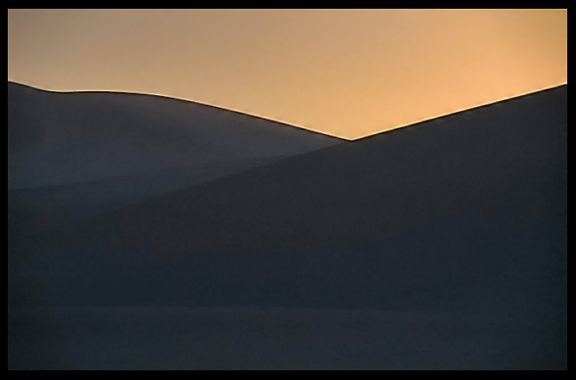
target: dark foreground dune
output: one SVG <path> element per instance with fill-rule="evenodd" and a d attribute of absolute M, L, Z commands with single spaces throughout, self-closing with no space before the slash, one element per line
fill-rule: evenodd
<path fill-rule="evenodd" d="M 9 200 L 9 359 L 12 368 L 141 368 L 476 369 L 565 369 L 567 365 L 567 86 L 563 86 L 351 142 L 289 157 L 161 194 L 151 173 L 148 186 L 153 197 L 135 197 L 120 208 L 79 218 L 66 210 L 56 187 L 39 207 L 37 197 L 16 193 Z M 89 207 L 100 197 L 77 190 L 73 207 Z"/>
<path fill-rule="evenodd" d="M 8 82 L 8 183 L 10 189 L 18 189 L 66 185 L 105 180 L 174 168 L 190 167 L 192 173 L 201 171 L 215 163 L 222 164 L 233 163 L 247 168 L 258 159 L 284 157 L 311 151 L 343 142 L 344 140 L 276 122 L 197 103 L 152 95 L 108 92 L 53 92 L 40 90 L 20 84 Z"/>

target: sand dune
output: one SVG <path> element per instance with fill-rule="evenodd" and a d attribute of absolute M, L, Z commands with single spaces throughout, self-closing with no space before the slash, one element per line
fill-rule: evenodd
<path fill-rule="evenodd" d="M 99 92 L 84 92 L 62 93 L 44 91 L 8 82 L 8 174 L 9 188 L 23 188 L 53 186 L 101 180 L 188 165 L 209 165 L 220 162 L 294 155 L 340 143 L 344 140 L 271 121 L 196 103 L 150 95 Z"/>
<path fill-rule="evenodd" d="M 398 131 L 299 156 L 170 194 L 87 220 L 78 233 L 87 241 L 97 241 L 96 249 L 132 255 L 153 268 L 155 292 L 143 294 L 140 302 L 232 306 L 245 304 L 268 306 L 311 306 L 371 308 L 412 307 L 462 307 L 461 301 L 473 307 L 482 301 L 498 309 L 517 305 L 516 313 L 536 313 L 539 306 L 527 302 L 542 290 L 532 280 L 545 264 L 560 268 L 563 264 L 562 244 L 566 188 L 565 87 L 434 122 L 426 128 Z M 114 302 L 103 288 L 95 292 L 95 302 L 121 304 L 132 299 L 133 292 L 116 293 Z M 165 296 L 176 283 L 187 291 Z M 94 277 L 111 275 L 104 270 L 94 272 Z M 149 280 L 140 273 L 142 282 Z"/>
<path fill-rule="evenodd" d="M 284 157 L 267 157 L 263 158 L 221 161 L 194 164 L 123 176 L 102 180 L 61 185 L 16 189 L 9 189 L 8 198 L 13 211 L 17 210 L 22 214 L 50 215 L 59 219 L 81 219 L 139 203 L 147 199 L 233 174 L 282 159 Z"/>
<path fill-rule="evenodd" d="M 26 326 L 28 319 L 43 332 L 58 327 L 62 334 L 48 339 L 34 334 L 50 365 L 71 368 L 242 368 L 535 369 L 566 369 L 567 279 L 567 85 L 363 139 L 296 155 L 179 189 L 141 198 L 135 203 L 74 222 L 60 219 L 47 205 L 42 216 L 23 213 L 28 197 L 19 197 L 19 204 L 9 203 L 9 301 L 15 326 Z M 91 336 L 101 337 L 101 345 L 73 346 L 66 320 L 92 342 Z M 121 327 L 127 322 L 114 314 L 131 307 L 144 308 L 162 316 L 135 313 L 129 331 Z M 126 332 L 114 356 L 106 353 L 115 330 Z M 247 325 L 241 311 L 228 314 L 225 310 L 253 310 L 261 322 Z M 326 310 L 326 323 L 345 327 L 316 327 L 320 323 L 310 310 Z M 206 327 L 227 336 L 219 338 L 203 336 L 195 323 Z M 78 318 L 55 312 L 61 308 L 84 310 Z M 211 325 L 202 316 L 206 307 L 218 310 Z M 34 366 L 34 359 L 12 359 L 15 367 Z M 172 307 L 189 310 L 189 316 L 171 316 Z M 54 346 L 79 354 L 57 356 Z M 163 339 L 150 333 L 165 325 Z M 13 331 L 13 347 L 20 347 L 19 335 Z M 282 335 L 288 327 L 297 325 L 298 332 Z M 199 342 L 187 348 L 171 342 Z M 46 319 L 36 307 L 56 315 Z M 255 325 L 267 332 L 252 334 Z M 370 318 L 353 313 L 375 313 Z"/>

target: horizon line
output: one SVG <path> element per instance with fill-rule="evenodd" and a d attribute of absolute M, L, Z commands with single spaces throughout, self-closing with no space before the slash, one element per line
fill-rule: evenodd
<path fill-rule="evenodd" d="M 400 125 L 373 133 L 354 138 L 349 138 L 332 134 L 273 118 L 259 115 L 255 113 L 249 113 L 231 108 L 227 108 L 209 103 L 157 93 L 104 90 L 75 90 L 69 91 L 51 90 L 30 85 L 25 83 L 13 81 L 9 79 L 8 82 L 28 87 L 42 91 L 56 93 L 110 93 L 136 95 L 145 95 L 154 96 L 195 103 L 201 105 L 219 109 L 265 120 L 285 125 L 330 137 L 352 142 L 381 134 L 416 125 L 421 123 L 475 109 L 493 104 L 552 89 L 567 85 L 567 82 L 541 88 L 537 90 L 525 92 L 520 94 L 468 107 L 422 119 L 405 124 Z"/>

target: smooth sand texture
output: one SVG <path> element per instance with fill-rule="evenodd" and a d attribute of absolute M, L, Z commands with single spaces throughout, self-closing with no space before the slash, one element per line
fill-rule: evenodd
<path fill-rule="evenodd" d="M 405 128 L 289 157 L 241 172 L 144 199 L 136 192 L 133 204 L 78 220 L 59 210 L 58 189 L 37 209 L 24 196 L 8 203 L 9 368 L 144 369 L 243 368 L 358 369 L 567 369 L 567 85 L 552 89 Z M 99 193 L 78 191 L 73 198 L 79 207 L 92 204 Z M 35 150 L 37 135 L 31 131 L 20 151 Z M 157 140 L 151 128 L 140 136 L 153 147 Z"/>
<path fill-rule="evenodd" d="M 200 102 L 259 116 L 348 139 L 354 139 L 462 110 L 567 83 L 567 9 L 454 10 L 368 9 L 364 10 L 8 10 L 8 79 L 44 89 L 66 91 L 99 90 L 158 94 Z"/>
<path fill-rule="evenodd" d="M 211 308 L 148 308 L 144 307 L 90 308 L 44 308 L 32 311 L 15 310 L 8 314 L 14 330 L 22 328 L 22 337 L 19 356 L 9 351 L 9 366 L 40 369 L 126 369 L 152 370 L 165 369 L 188 370 L 281 369 L 304 370 L 332 369 L 353 370 L 363 369 L 408 370 L 478 369 L 499 370 L 561 368 L 566 366 L 566 353 L 546 324 L 471 315 L 376 311 L 315 309 Z M 25 344 L 33 343 L 36 350 L 30 350 Z"/>

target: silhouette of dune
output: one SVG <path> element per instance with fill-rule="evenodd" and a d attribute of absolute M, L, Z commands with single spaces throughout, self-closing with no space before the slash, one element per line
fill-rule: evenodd
<path fill-rule="evenodd" d="M 181 188 L 151 192 L 139 202 L 76 221 L 60 220 L 48 205 L 43 214 L 24 213 L 30 198 L 9 198 L 9 302 L 15 322 L 35 318 L 61 331 L 57 336 L 38 340 L 52 365 L 60 360 L 65 368 L 199 368 L 566 369 L 567 360 L 567 85 L 547 90 L 350 142 L 307 152 Z M 123 331 L 125 344 L 112 356 L 104 351 L 115 339 L 114 331 Z M 82 347 L 60 338 L 73 335 L 63 325 L 83 332 Z M 15 359 L 13 366 L 34 366 L 33 359 Z M 56 355 L 50 347 L 60 347 L 78 355 Z M 96 335 L 106 340 L 102 347 L 88 343 Z M 130 323 L 116 313 L 130 309 Z M 150 332 L 158 328 L 164 332 L 163 339 Z M 185 347 L 174 343 L 173 339 L 186 339 Z M 64 206 L 52 201 L 54 211 Z M 136 345 L 140 353 L 129 356 Z"/>
<path fill-rule="evenodd" d="M 151 95 L 101 92 L 83 92 L 61 93 L 44 91 L 8 82 L 8 176 L 9 188 L 22 188 L 52 186 L 94 181 L 188 165 L 210 164 L 219 162 L 295 155 L 346 141 L 337 138 L 263 119 L 196 103 Z"/>
<path fill-rule="evenodd" d="M 561 268 L 566 187 L 565 106 L 562 88 L 540 94 L 537 103 L 526 98 L 452 117 L 418 129 L 379 135 L 362 141 L 299 156 L 193 188 L 183 190 L 89 220 L 78 233 L 88 241 L 105 241 L 111 252 L 126 252 L 148 258 L 158 278 L 167 277 L 166 287 L 180 282 L 188 291 L 165 298 L 164 292 L 148 293 L 141 301 L 149 305 L 157 302 L 209 306 L 302 306 L 351 307 L 377 309 L 392 307 L 448 307 L 451 302 L 493 303 L 495 307 L 519 306 L 518 313 L 534 313 L 541 305 L 532 305 L 524 303 L 542 290 L 532 281 L 544 264 Z M 102 288 L 101 302 L 125 303 L 132 299 L 132 292 L 114 302 Z M 215 287 L 210 293 L 201 284 L 207 282 Z M 379 288 L 395 289 L 384 293 L 372 291 Z M 188 280 L 192 272 L 197 280 Z M 430 297 L 420 297 L 430 291 Z M 153 285 L 158 290 L 161 282 Z"/>

